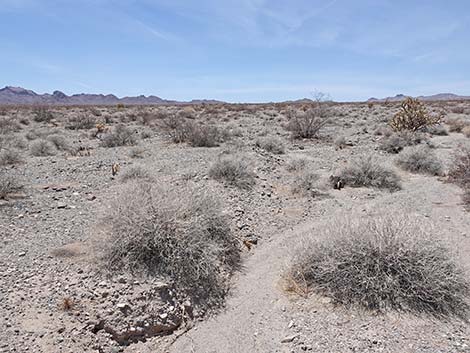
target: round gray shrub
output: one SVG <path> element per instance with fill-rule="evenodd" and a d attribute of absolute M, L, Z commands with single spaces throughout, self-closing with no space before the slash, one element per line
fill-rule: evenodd
<path fill-rule="evenodd" d="M 340 172 L 339 177 L 344 183 L 346 186 L 357 187 L 373 187 L 381 189 L 387 189 L 392 192 L 401 189 L 400 178 L 394 171 L 382 165 L 372 156 L 363 157 L 354 161 Z"/>
<path fill-rule="evenodd" d="M 250 168 L 248 163 L 245 159 L 231 155 L 221 155 L 211 167 L 209 171 L 210 178 L 227 183 L 243 189 L 248 189 L 252 187 L 255 182 L 254 178 L 254 174 Z"/>
<path fill-rule="evenodd" d="M 470 287 L 462 270 L 454 260 L 452 254 L 443 244 L 420 225 L 420 220 L 409 218 L 387 218 L 376 220 L 369 220 L 358 222 L 337 220 L 321 230 L 324 234 L 319 241 L 317 234 L 314 240 L 303 242 L 302 248 L 298 250 L 289 273 L 290 278 L 308 291 L 312 290 L 332 298 L 335 303 L 350 306 L 356 306 L 379 311 L 394 310 L 428 314 L 439 317 L 449 316 L 466 317 L 469 311 L 468 296 Z"/>
<path fill-rule="evenodd" d="M 33 156 L 50 156 L 55 155 L 56 151 L 56 150 L 53 144 L 47 140 L 39 139 L 31 143 L 30 147 L 30 151 Z"/>
<path fill-rule="evenodd" d="M 124 272 L 162 277 L 175 283 L 176 287 L 191 297 L 193 302 L 203 308 L 221 305 L 228 288 L 228 277 L 239 266 L 240 256 L 238 244 L 230 229 L 227 218 L 222 214 L 217 200 L 188 188 L 181 190 L 176 190 L 166 187 L 157 187 L 151 183 L 127 183 L 119 197 L 112 203 L 107 215 L 103 219 L 104 231 L 95 243 L 99 260 L 109 273 Z"/>
<path fill-rule="evenodd" d="M 122 124 L 119 124 L 109 133 L 104 136 L 100 144 L 104 147 L 109 147 L 128 146 L 135 145 L 137 142 L 136 136 L 134 130 Z"/>
<path fill-rule="evenodd" d="M 121 181 L 126 182 L 131 180 L 140 179 L 149 179 L 151 178 L 150 174 L 147 170 L 140 166 L 132 166 L 129 168 L 124 170 L 122 174 L 121 175 Z"/>
<path fill-rule="evenodd" d="M 278 137 L 267 137 L 263 138 L 257 139 L 256 146 L 265 150 L 268 152 L 275 154 L 284 154 L 285 152 L 285 146 L 283 140 Z"/>
<path fill-rule="evenodd" d="M 443 171 L 442 163 L 439 160 L 435 154 L 428 146 L 422 145 L 423 146 L 410 147 L 401 152 L 396 159 L 396 164 L 401 168 L 405 170 L 413 173 L 417 173 L 435 175 L 442 175 Z"/>

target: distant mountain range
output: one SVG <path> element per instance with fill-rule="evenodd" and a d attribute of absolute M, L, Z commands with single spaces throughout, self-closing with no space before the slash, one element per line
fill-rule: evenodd
<path fill-rule="evenodd" d="M 462 96 L 450 93 L 439 93 L 441 94 L 437 94 L 428 96 L 422 96 L 414 97 L 420 99 L 418 100 L 429 101 L 439 101 L 462 100 L 470 100 L 470 96 Z M 402 94 L 395 95 L 397 96 L 379 99 L 375 98 L 371 98 L 367 101 L 370 102 L 381 102 L 390 101 L 390 102 L 397 101 L 401 101 L 408 97 Z"/>
<path fill-rule="evenodd" d="M 185 102 L 183 101 L 167 100 L 153 95 L 147 96 L 142 95 L 133 97 L 126 97 L 118 98 L 117 96 L 110 94 L 105 95 L 101 94 L 88 94 L 82 93 L 69 96 L 60 91 L 55 91 L 51 94 L 39 94 L 33 91 L 19 87 L 6 86 L 0 90 L 0 104 L 27 105 L 43 104 L 46 105 L 115 105 L 119 104 L 130 105 L 148 105 L 171 104 L 217 104 L 225 102 L 214 100 L 193 100 Z M 470 100 L 470 96 L 462 96 L 449 93 L 442 93 L 429 96 L 419 96 L 418 99 L 426 101 L 468 100 Z M 399 94 L 393 97 L 381 98 L 370 98 L 367 102 L 372 102 L 399 101 L 404 100 L 407 96 Z M 313 101 L 305 98 L 294 101 L 288 101 L 285 103 L 310 103 Z"/>
<path fill-rule="evenodd" d="M 142 95 L 134 97 L 127 97 L 119 98 L 111 94 L 106 95 L 100 94 L 76 94 L 69 96 L 60 91 L 55 91 L 51 94 L 37 94 L 36 92 L 19 87 L 7 86 L 0 90 L 0 104 L 9 104 L 32 105 L 36 104 L 55 105 L 114 105 L 118 104 L 133 105 L 146 105 L 169 104 L 199 104 L 204 103 L 209 104 L 224 103 L 214 100 L 194 100 L 187 102 L 183 102 L 171 100 L 166 100 L 156 96 L 146 96 Z"/>

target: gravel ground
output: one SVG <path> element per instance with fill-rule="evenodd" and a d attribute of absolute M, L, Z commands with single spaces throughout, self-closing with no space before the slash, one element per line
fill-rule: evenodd
<path fill-rule="evenodd" d="M 470 352 L 470 327 L 468 322 L 454 320 L 446 321 L 395 313 L 379 315 L 336 307 L 326 298 L 313 295 L 306 299 L 286 293 L 283 289 L 282 274 L 303 238 L 321 233 L 321 225 L 337 216 L 373 217 L 395 213 L 409 213 L 433 224 L 445 241 L 456 251 L 463 266 L 469 270 L 470 219 L 459 201 L 463 190 L 440 177 L 426 176 L 399 171 L 392 163 L 395 156 L 377 150 L 381 137 L 373 132 L 384 125 L 397 106 L 336 105 L 334 118 L 316 140 L 291 140 L 285 128 L 284 107 L 260 106 L 205 108 L 190 112 L 200 120 L 209 121 L 232 133 L 232 138 L 216 147 L 192 147 L 186 144 L 174 144 L 159 124 L 144 125 L 139 117 L 158 108 L 95 108 L 93 113 L 83 108 L 58 108 L 53 111 L 57 120 L 47 123 L 33 121 L 33 114 L 26 108 L 6 110 L 6 118 L 27 119 L 32 123 L 1 135 L 3 148 L 15 146 L 20 139 L 24 146 L 16 148 L 24 162 L 2 167 L 26 185 L 23 190 L 0 201 L 0 325 L 3 335 L 0 352 L 355 352 Z M 175 187 L 189 183 L 219 197 L 243 251 L 243 267 L 232 279 L 232 289 L 221 312 L 203 316 L 174 286 L 169 278 L 144 278 L 123 274 L 110 277 L 102 273 L 94 255 L 94 241 L 99 233 L 100 219 L 123 186 L 122 175 L 134 166 L 141 166 L 148 171 L 153 183 Z M 366 188 L 334 190 L 328 182 L 329 177 L 355 158 L 373 153 L 384 164 L 396 169 L 402 179 L 403 189 L 395 192 Z M 96 121 L 106 120 L 109 128 L 121 122 L 135 130 L 138 145 L 110 148 L 101 147 L 99 138 L 90 137 L 90 131 L 65 129 L 67 118 L 82 112 L 97 114 Z M 209 168 L 221 153 L 237 154 L 248 161 L 256 176 L 254 189 L 244 191 L 209 178 Z M 53 156 L 33 157 L 28 149 L 33 142 L 27 139 L 33 134 L 45 137 L 54 133 L 61 134 L 75 148 L 82 147 L 82 152 L 56 151 Z M 467 144 L 467 138 L 458 132 L 445 136 L 428 136 L 447 169 L 456 150 Z M 303 195 L 291 192 L 296 180 L 306 170 L 318 175 L 317 192 Z M 257 147 L 256 140 L 272 136 L 283 139 L 285 154 L 273 154 Z M 304 171 L 292 171 L 288 166 L 300 157 L 307 161 Z M 164 107 L 167 112 L 188 112 L 188 108 Z M 115 177 L 111 172 L 112 163 L 119 163 L 120 171 Z M 332 142 L 344 135 L 344 149 Z"/>

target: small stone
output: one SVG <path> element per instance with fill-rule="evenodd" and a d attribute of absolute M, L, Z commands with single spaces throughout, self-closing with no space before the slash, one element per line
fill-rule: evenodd
<path fill-rule="evenodd" d="M 291 342 L 296 338 L 300 335 L 299 334 L 295 334 L 293 335 L 287 336 L 281 340 L 281 343 L 287 343 Z"/>

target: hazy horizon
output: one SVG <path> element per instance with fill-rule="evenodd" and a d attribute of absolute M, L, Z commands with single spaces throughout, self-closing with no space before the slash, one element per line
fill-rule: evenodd
<path fill-rule="evenodd" d="M 470 50 L 466 44 L 470 34 L 470 3 L 463 1 L 452 2 L 365 0 L 352 3 L 343 0 L 313 1 L 296 0 L 289 2 L 256 0 L 228 1 L 205 0 L 197 2 L 158 0 L 105 0 L 72 2 L 64 0 L 0 0 L 0 24 L 3 54 L 0 58 L 2 73 L 2 86 L 19 86 L 40 93 L 51 93 L 57 89 L 69 95 L 81 93 L 113 94 L 119 96 L 155 95 L 170 100 L 214 99 L 230 102 L 267 102 L 311 98 L 314 91 L 327 92 L 335 101 L 364 101 L 371 97 L 379 98 L 401 94 L 417 96 L 449 92 L 462 95 L 470 95 Z"/>

